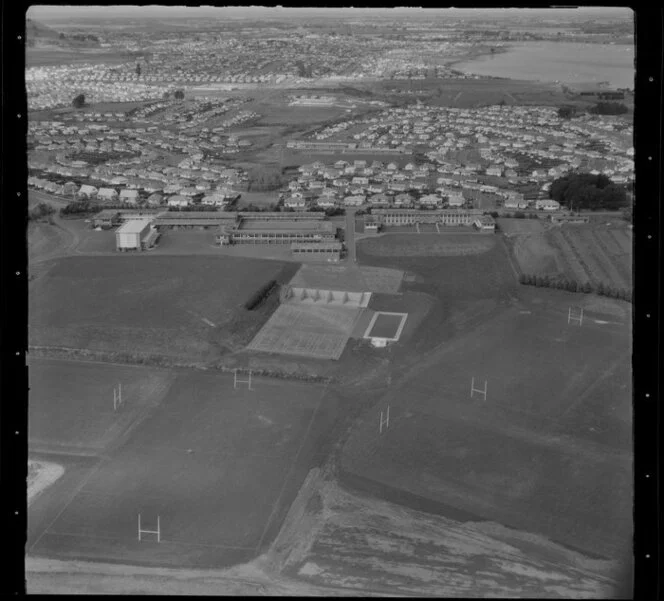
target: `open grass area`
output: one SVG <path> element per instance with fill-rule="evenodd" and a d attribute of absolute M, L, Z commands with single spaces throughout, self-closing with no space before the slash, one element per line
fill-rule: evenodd
<path fill-rule="evenodd" d="M 425 358 L 356 425 L 344 450 L 343 469 L 365 481 L 374 494 L 402 493 L 420 508 L 472 521 L 486 520 L 538 534 L 591 555 L 621 559 L 631 542 L 631 427 L 630 334 L 628 322 L 616 325 L 596 322 L 588 312 L 583 327 L 567 326 L 566 309 L 575 296 L 567 293 L 560 307 L 552 303 L 531 304 L 526 312 L 513 307 L 475 329 L 461 333 Z M 379 414 L 390 406 L 390 428 L 379 435 Z M 470 398 L 471 377 L 480 390 L 487 381 L 487 399 L 476 393 Z"/>
<path fill-rule="evenodd" d="M 421 233 L 423 234 L 388 234 L 371 238 L 365 238 L 358 242 L 358 248 L 368 255 L 388 257 L 399 256 L 455 256 L 480 254 L 489 250 L 494 246 L 495 240 L 494 236 L 468 233 L 440 234 Z"/>
<path fill-rule="evenodd" d="M 563 275 L 575 279 L 580 282 L 602 283 L 621 288 L 630 289 L 632 285 L 632 232 L 626 228 L 613 228 L 597 224 L 590 224 L 553 229 L 546 233 L 546 242 L 556 249 L 561 262 Z"/>
<path fill-rule="evenodd" d="M 130 441 L 79 476 L 79 481 L 55 488 L 37 501 L 28 541 L 31 554 L 91 560 L 174 567 L 218 567 L 252 559 L 276 534 L 290 504 L 308 470 L 317 462 L 317 452 L 335 415 L 334 400 L 323 405 L 324 388 L 317 386 L 254 378 L 251 390 L 234 388 L 232 374 L 215 375 L 191 372 L 179 376 L 160 406 L 132 432 Z M 156 530 L 159 515 L 161 543 L 154 534 L 142 534 L 142 542 L 137 541 L 137 522 L 140 512 L 143 530 Z M 57 512 L 52 519 L 37 519 L 41 514 L 40 502 L 49 503 Z"/>
<path fill-rule="evenodd" d="M 246 344 L 269 316 L 261 311 L 247 312 L 242 306 L 249 296 L 270 279 L 287 282 L 297 269 L 297 264 L 229 257 L 163 256 L 152 255 L 136 257 L 103 256 L 91 257 L 68 257 L 54 261 L 48 273 L 29 284 L 29 340 L 32 345 L 78 348 L 115 353 L 130 357 L 148 354 L 202 361 L 217 359 L 229 346 Z M 243 324 L 245 332 L 231 331 L 239 321 Z"/>
<path fill-rule="evenodd" d="M 103 450 L 126 431 L 138 417 L 159 404 L 174 378 L 164 370 L 94 363 L 75 363 L 64 361 L 35 359 L 30 361 L 29 372 L 29 445 L 31 452 L 62 450 L 91 452 Z M 123 404 L 118 411 L 114 410 L 114 393 L 120 386 Z"/>
<path fill-rule="evenodd" d="M 102 64 L 119 64 L 128 62 L 132 59 L 128 53 L 113 51 L 86 49 L 60 48 L 56 46 L 48 46 L 50 47 L 31 48 L 27 48 L 26 53 L 26 67 L 54 66 L 77 63 Z"/>

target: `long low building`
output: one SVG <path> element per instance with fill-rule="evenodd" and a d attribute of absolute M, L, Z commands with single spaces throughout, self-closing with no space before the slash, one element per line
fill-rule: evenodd
<path fill-rule="evenodd" d="M 174 227 L 185 228 L 198 227 L 207 228 L 212 227 L 217 228 L 223 225 L 236 223 L 237 217 L 236 213 L 220 212 L 191 212 L 169 211 L 160 214 L 155 220 L 154 225 L 160 228 L 169 228 Z"/>
<path fill-rule="evenodd" d="M 332 242 L 336 240 L 336 229 L 330 222 L 318 220 L 314 221 L 291 221 L 257 220 L 240 218 L 235 224 L 222 225 L 219 232 L 216 236 L 216 242 L 221 245 L 238 244 L 289 244 L 301 242 Z"/>
<path fill-rule="evenodd" d="M 338 241 L 328 241 L 324 242 L 299 242 L 291 243 L 291 251 L 294 257 L 306 260 L 324 260 L 336 262 L 340 260 L 343 247 L 342 243 Z"/>
<path fill-rule="evenodd" d="M 409 225 L 417 223 L 438 223 L 444 225 L 465 225 L 470 226 L 483 214 L 481 210 L 471 209 L 460 209 L 456 210 L 452 209 L 429 210 L 407 209 L 373 209 L 371 214 L 375 217 L 376 221 L 385 225 Z"/>

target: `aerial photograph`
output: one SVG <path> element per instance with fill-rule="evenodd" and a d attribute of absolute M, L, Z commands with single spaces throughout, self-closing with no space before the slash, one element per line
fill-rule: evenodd
<path fill-rule="evenodd" d="M 28 463 L 25 580 L 27 594 L 114 594 L 630 599 L 634 579 L 632 351 L 635 17 L 628 8 L 479 9 L 114 6 L 31 6 L 25 16 L 28 197 Z"/>

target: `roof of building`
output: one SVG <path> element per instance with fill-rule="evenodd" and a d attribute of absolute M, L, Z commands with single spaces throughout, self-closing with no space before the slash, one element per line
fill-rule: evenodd
<path fill-rule="evenodd" d="M 116 210 L 109 209 L 105 209 L 94 215 L 93 220 L 98 220 L 111 219 L 115 217 L 120 217 L 120 212 Z"/>
<path fill-rule="evenodd" d="M 139 220 L 132 220 L 125 223 L 119 228 L 116 233 L 131 234 L 141 233 L 146 227 L 150 225 L 151 221 L 150 219 L 143 219 Z"/>
<path fill-rule="evenodd" d="M 323 250 L 338 251 L 342 249 L 342 243 L 338 241 L 327 241 L 325 242 L 313 242 L 309 243 L 305 242 L 297 242 L 291 243 L 291 250 L 304 250 L 314 248 L 319 250 Z"/>
<path fill-rule="evenodd" d="M 268 220 L 262 221 L 255 220 L 247 221 L 242 219 L 236 228 L 241 231 L 263 231 L 267 232 L 272 231 L 287 232 L 285 231 L 306 232 L 333 232 L 333 227 L 331 223 L 322 221 L 297 221 L 293 220 L 277 221 Z"/>

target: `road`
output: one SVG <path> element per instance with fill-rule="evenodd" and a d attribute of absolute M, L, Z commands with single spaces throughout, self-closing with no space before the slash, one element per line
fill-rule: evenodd
<path fill-rule="evenodd" d="M 355 210 L 347 207 L 346 212 L 345 243 L 347 250 L 349 263 L 356 263 L 356 251 L 355 228 Z"/>

